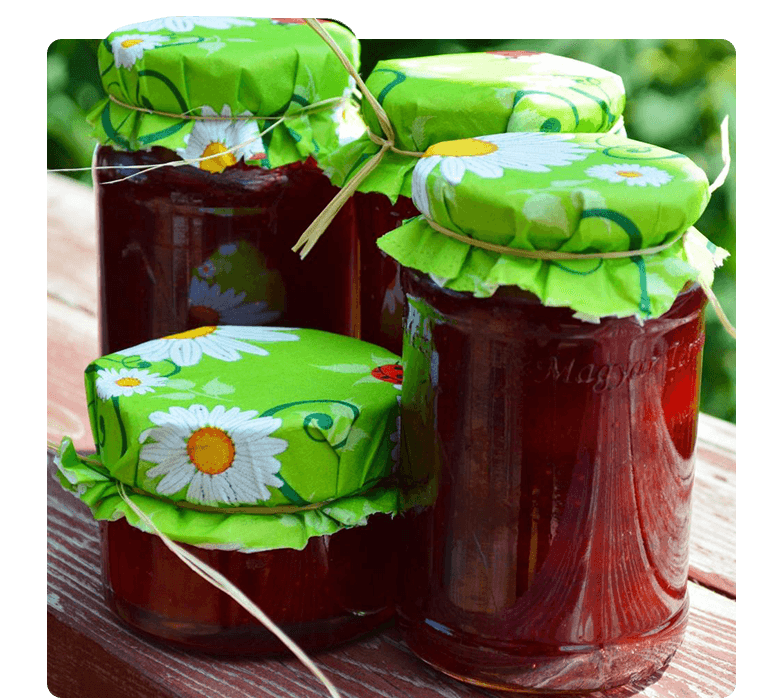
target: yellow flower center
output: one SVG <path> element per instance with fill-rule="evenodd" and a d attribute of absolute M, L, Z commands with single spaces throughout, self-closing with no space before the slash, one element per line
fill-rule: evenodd
<path fill-rule="evenodd" d="M 211 475 L 220 474 L 230 467 L 235 457 L 235 447 L 229 436 L 222 430 L 216 427 L 204 427 L 195 431 L 188 440 L 186 448 L 189 459 L 198 470 Z"/>
<path fill-rule="evenodd" d="M 209 172 L 216 173 L 222 172 L 228 167 L 236 164 L 237 160 L 235 154 L 226 152 L 228 148 L 225 144 L 218 142 L 212 142 L 207 145 L 202 154 L 202 157 L 217 156 L 206 160 L 202 160 L 198 163 L 201 169 Z"/>
<path fill-rule="evenodd" d="M 204 326 L 164 337 L 161 339 L 193 339 L 211 334 L 216 330 L 216 326 Z"/>
<path fill-rule="evenodd" d="M 424 152 L 424 157 L 438 156 L 449 157 L 482 156 L 490 154 L 498 150 L 497 145 L 489 142 L 473 138 L 441 142 L 431 146 Z"/>
<path fill-rule="evenodd" d="M 642 176 L 642 173 L 634 171 L 621 171 L 621 170 L 616 172 L 616 174 L 622 177 L 631 178 L 637 178 Z"/>
<path fill-rule="evenodd" d="M 132 377 L 125 377 L 117 380 L 116 384 L 122 387 L 134 387 L 142 384 L 139 379 Z"/>
<path fill-rule="evenodd" d="M 120 43 L 123 49 L 127 49 L 144 42 L 143 39 L 128 39 Z"/>

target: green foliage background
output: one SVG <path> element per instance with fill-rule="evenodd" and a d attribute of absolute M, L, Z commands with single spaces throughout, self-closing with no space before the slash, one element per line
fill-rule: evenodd
<path fill-rule="evenodd" d="M 731 322 L 735 324 L 736 221 L 735 166 L 736 57 L 734 47 L 728 41 L 708 39 L 566 40 L 530 40 L 508 39 L 482 40 L 361 40 L 362 46 L 362 77 L 366 77 L 380 59 L 473 51 L 525 49 L 553 53 L 592 63 L 622 76 L 628 97 L 624 116 L 628 137 L 686 154 L 714 180 L 722 167 L 719 125 L 727 114 L 730 118 L 731 168 L 724 185 L 716 191 L 696 227 L 714 242 L 730 251 L 732 255 L 716 273 L 715 292 Z M 98 74 L 96 55 L 98 39 L 56 40 L 48 49 L 48 168 L 89 167 L 94 144 L 84 116 L 103 95 Z M 736 418 L 736 346 L 709 308 L 707 312 L 707 336 L 702 381 L 701 410 L 734 423 Z M 71 175 L 91 185 L 89 172 Z"/>

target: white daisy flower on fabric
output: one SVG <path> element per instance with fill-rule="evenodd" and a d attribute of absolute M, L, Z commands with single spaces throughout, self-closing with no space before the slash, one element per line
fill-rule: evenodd
<path fill-rule="evenodd" d="M 140 459 L 156 465 L 145 473 L 150 478 L 161 477 L 156 487 L 157 494 L 172 495 L 187 487 L 186 499 L 190 502 L 209 505 L 219 504 L 254 503 L 269 500 L 272 494 L 268 487 L 280 488 L 282 481 L 276 476 L 282 464 L 273 456 L 283 453 L 288 447 L 287 441 L 269 436 L 283 424 L 281 419 L 270 417 L 257 417 L 257 411 L 242 411 L 237 407 L 227 409 L 218 405 L 210 411 L 204 406 L 196 404 L 186 408 L 176 406 L 170 407 L 168 412 L 153 412 L 148 418 L 157 426 L 142 433 Z"/>
<path fill-rule="evenodd" d="M 603 164 L 588 168 L 585 172 L 588 176 L 614 183 L 624 182 L 629 186 L 638 186 L 642 187 L 651 186 L 659 187 L 670 182 L 674 177 L 664 170 L 651 166 L 646 166 L 635 163 L 628 163 L 624 164 Z"/>
<path fill-rule="evenodd" d="M 191 31 L 197 26 L 215 29 L 228 29 L 234 26 L 253 26 L 257 23 L 253 20 L 234 17 L 181 16 L 171 16 L 147 21 L 122 27 L 116 31 L 136 30 L 141 31 L 158 31 L 164 29 L 178 33 Z"/>
<path fill-rule="evenodd" d="M 237 293 L 231 288 L 221 294 L 219 283 L 211 286 L 207 283 L 194 277 L 189 290 L 189 314 L 198 322 L 205 325 L 259 325 L 274 321 L 280 316 L 280 312 L 271 310 L 265 300 L 249 303 L 244 303 L 246 292 Z"/>
<path fill-rule="evenodd" d="M 134 347 L 114 353 L 129 356 L 139 355 L 145 361 L 156 362 L 169 359 L 180 367 L 199 364 L 203 355 L 229 362 L 240 360 L 241 352 L 264 356 L 270 355 L 268 351 L 249 342 L 274 342 L 299 340 L 299 335 L 287 333 L 288 328 L 270 327 L 219 326 L 204 326 L 158 339 L 148 341 Z"/>
<path fill-rule="evenodd" d="M 157 35 L 137 34 L 130 34 L 121 36 L 112 40 L 111 47 L 115 62 L 117 68 L 125 68 L 130 69 L 135 65 L 136 61 L 142 58 L 145 51 L 152 49 L 164 42 L 168 40 L 169 37 Z"/>
<path fill-rule="evenodd" d="M 414 205 L 426 215 L 430 217 L 430 206 L 426 184 L 426 179 L 436 166 L 440 165 L 440 172 L 447 182 L 454 186 L 459 184 L 467 171 L 484 178 L 500 178 L 506 169 L 530 172 L 548 172 L 554 167 L 566 166 L 575 161 L 585 159 L 593 150 L 568 141 L 573 138 L 573 134 L 539 133 L 506 133 L 437 143 L 427 149 L 414 168 L 412 186 Z"/>
<path fill-rule="evenodd" d="M 195 120 L 192 131 L 185 136 L 186 147 L 177 150 L 178 154 L 185 160 L 207 172 L 218 173 L 235 164 L 240 160 L 260 160 L 266 157 L 265 149 L 256 120 L 234 119 L 229 105 L 224 105 L 219 115 L 210 106 L 201 106 L 201 117 L 224 117 L 220 119 L 211 118 Z M 244 111 L 238 116 L 252 116 L 251 111 Z"/>
<path fill-rule="evenodd" d="M 113 397 L 127 397 L 137 394 L 141 395 L 150 392 L 155 392 L 155 387 L 165 386 L 167 378 L 144 369 L 132 369 L 124 368 L 118 369 L 106 368 L 97 371 L 97 375 L 95 384 L 96 394 L 105 401 Z"/>

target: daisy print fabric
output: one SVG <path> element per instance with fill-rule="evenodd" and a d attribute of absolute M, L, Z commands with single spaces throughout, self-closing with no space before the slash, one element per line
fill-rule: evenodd
<path fill-rule="evenodd" d="M 269 351 L 258 344 L 263 343 L 298 341 L 299 336 L 282 328 L 234 326 L 204 326 L 146 342 L 117 353 L 130 356 L 135 355 L 148 362 L 168 360 L 180 367 L 197 365 L 205 355 L 226 362 L 239 361 L 245 353 L 268 357 Z"/>
<path fill-rule="evenodd" d="M 81 458 L 65 443 L 56 462 L 61 484 L 88 504 L 98 520 L 113 520 L 122 516 L 139 527 L 139 520 L 119 493 L 120 485 L 165 535 L 180 542 L 243 551 L 288 547 L 301 550 L 310 538 L 366 523 L 371 513 L 396 513 L 400 496 L 390 476 L 398 451 L 397 429 L 402 372 L 399 356 L 356 339 L 312 329 L 212 326 L 150 341 L 132 350 L 107 355 L 93 362 L 84 373 L 96 456 Z"/>
<path fill-rule="evenodd" d="M 160 478 L 155 486 L 157 494 L 173 495 L 188 487 L 184 498 L 190 502 L 208 505 L 264 502 L 272 496 L 268 487 L 279 488 L 283 483 L 276 475 L 282 466 L 275 456 L 284 452 L 289 442 L 270 436 L 282 425 L 282 420 L 271 417 L 259 418 L 257 411 L 241 411 L 237 406 L 227 409 L 218 405 L 210 411 L 204 405 L 193 405 L 188 408 L 173 406 L 166 412 L 155 412 L 148 416 L 155 426 L 141 434 L 139 440 L 144 443 L 139 453 L 141 460 L 157 464 L 145 473 L 148 478 Z"/>
<path fill-rule="evenodd" d="M 98 397 L 105 400 L 117 397 L 130 397 L 134 395 L 141 395 L 151 392 L 155 392 L 155 388 L 166 385 L 167 378 L 156 373 L 152 373 L 144 369 L 135 369 L 123 368 L 119 369 L 105 368 L 98 371 L 95 386 Z"/>
<path fill-rule="evenodd" d="M 536 295 L 545 305 L 568 307 L 594 322 L 605 316 L 652 318 L 667 311 L 685 284 L 711 275 L 717 263 L 713 256 L 689 257 L 683 239 L 704 210 L 710 196 L 707 175 L 685 155 L 629 139 L 621 132 L 603 134 L 505 133 L 440 143 L 429 148 L 413 169 L 412 200 L 424 217 L 412 219 L 379 239 L 379 247 L 402 264 L 429 275 L 443 288 L 488 298 L 502 286 L 517 286 Z M 583 258 L 543 259 L 545 251 L 587 256 Z M 648 254 L 607 257 L 607 253 L 632 252 L 644 249 Z M 474 244 L 448 236 L 440 228 L 474 240 Z M 507 248 L 505 252 L 479 244 Z"/>
<path fill-rule="evenodd" d="M 431 213 L 425 184 L 427 177 L 438 165 L 441 176 L 451 185 L 458 185 L 466 172 L 471 172 L 480 177 L 491 179 L 500 178 L 506 170 L 529 172 L 549 172 L 551 168 L 564 166 L 583 159 L 592 151 L 570 140 L 573 136 L 563 134 L 507 133 L 445 142 L 429 147 L 416 165 L 413 173 L 412 196 L 414 204 L 426 215 Z"/>
<path fill-rule="evenodd" d="M 111 42 L 113 56 L 115 64 L 119 68 L 132 69 L 138 60 L 142 59 L 145 51 L 150 50 L 160 45 L 168 40 L 168 37 L 144 34 L 129 34 L 118 37 Z"/>
<path fill-rule="evenodd" d="M 625 163 L 620 165 L 614 165 L 610 164 L 594 166 L 586 170 L 586 174 L 594 178 L 616 183 L 624 183 L 630 186 L 638 186 L 642 187 L 651 186 L 659 187 L 670 182 L 674 177 L 664 170 L 651 166 L 634 163 Z"/>
<path fill-rule="evenodd" d="M 249 161 L 266 160 L 266 155 L 264 143 L 259 135 L 259 129 L 255 120 L 233 119 L 231 109 L 228 105 L 224 105 L 219 115 L 210 107 L 204 105 L 201 109 L 201 117 L 213 117 L 208 120 L 195 120 L 192 132 L 186 136 L 186 147 L 177 151 L 180 156 L 191 164 L 207 172 L 218 174 L 242 159 Z M 251 112 L 244 112 L 239 116 L 251 116 Z"/>
<path fill-rule="evenodd" d="M 167 148 L 194 166 L 211 174 L 221 174 L 238 163 L 271 169 L 314 157 L 320 166 L 323 155 L 337 149 L 340 140 L 350 140 L 364 129 L 354 104 L 348 98 L 352 93 L 348 75 L 329 45 L 306 24 L 274 23 L 267 18 L 175 16 L 128 24 L 111 33 L 98 47 L 98 66 L 106 97 L 87 115 L 97 142 L 122 150 L 141 151 L 158 146 Z M 327 20 L 321 24 L 353 64 L 359 67 L 359 42 L 347 27 Z M 251 66 L 267 65 L 267 70 L 252 70 Z"/>

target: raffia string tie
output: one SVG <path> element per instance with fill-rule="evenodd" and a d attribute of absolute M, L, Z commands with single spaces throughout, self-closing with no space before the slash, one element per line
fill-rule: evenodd
<path fill-rule="evenodd" d="M 567 260 L 604 259 L 618 259 L 654 255 L 671 247 L 681 240 L 685 246 L 689 234 L 693 231 L 697 232 L 695 228 L 691 227 L 682 235 L 662 245 L 641 249 L 591 253 L 576 253 L 548 250 L 533 250 L 519 249 L 487 242 L 470 237 L 446 228 L 424 215 L 423 217 L 431 228 L 439 233 L 463 243 L 489 251 L 518 257 L 546 261 Z M 708 298 L 725 330 L 735 339 L 736 331 L 724 312 L 716 296 L 709 285 L 700 277 L 697 281 Z"/>
<path fill-rule="evenodd" d="M 381 146 L 379 151 L 367 161 L 343 187 L 300 237 L 291 250 L 299 253 L 301 258 L 304 259 L 333 219 L 367 176 L 381 161 L 387 152 L 395 147 L 395 135 L 393 127 L 387 115 L 376 98 L 367 87 L 357 71 L 338 45 L 315 18 L 305 18 L 305 22 L 326 42 L 355 81 L 358 88 L 376 115 L 385 138 L 373 134 L 372 141 Z M 407 151 L 396 151 L 407 154 L 411 154 Z M 414 153 L 417 157 L 422 154 Z"/>
<path fill-rule="evenodd" d="M 107 181 L 101 184 L 113 184 L 125 181 L 149 171 L 166 167 L 179 167 L 215 159 L 235 152 L 255 142 L 287 120 L 335 108 L 347 99 L 343 97 L 331 98 L 312 103 L 293 112 L 279 116 L 235 115 L 230 116 L 212 115 L 197 115 L 186 113 L 173 113 L 153 110 L 122 102 L 109 94 L 111 101 L 123 107 L 140 112 L 179 119 L 206 121 L 257 120 L 274 121 L 268 127 L 255 136 L 215 154 L 187 160 L 183 159 L 150 165 L 117 165 L 97 166 L 93 163 L 92 167 L 76 168 L 47 169 L 48 172 L 72 172 L 119 169 L 124 170 L 131 169 L 137 171 L 133 174 L 119 179 Z"/>
<path fill-rule="evenodd" d="M 323 672 L 290 637 L 283 632 L 267 615 L 236 586 L 222 574 L 199 559 L 184 548 L 170 539 L 158 529 L 151 519 L 127 494 L 123 483 L 116 481 L 117 492 L 122 499 L 133 511 L 150 531 L 157 535 L 169 549 L 173 553 L 192 570 L 215 587 L 232 598 L 256 619 L 276 636 L 325 687 L 332 698 L 342 698 L 336 687 Z M 100 465 L 98 460 L 78 455 L 80 459 L 94 465 Z M 48 449 L 57 453 L 61 447 L 47 440 Z"/>

